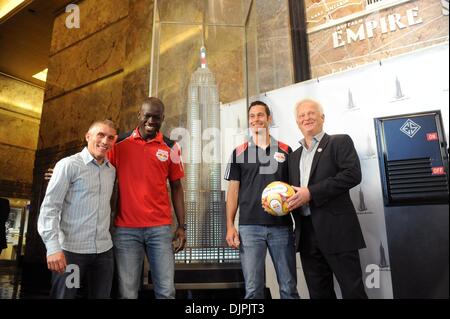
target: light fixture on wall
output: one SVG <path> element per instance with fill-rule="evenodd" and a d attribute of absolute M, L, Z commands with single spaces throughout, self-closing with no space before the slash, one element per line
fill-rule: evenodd
<path fill-rule="evenodd" d="M 48 68 L 45 69 L 33 75 L 32 77 L 44 82 L 46 82 L 47 75 L 48 69 Z"/>
<path fill-rule="evenodd" d="M 31 2 L 30 0 L 0 0 L 0 20 L 1 20 L 8 15 L 14 13 L 14 11 L 17 11 L 22 7 Z"/>

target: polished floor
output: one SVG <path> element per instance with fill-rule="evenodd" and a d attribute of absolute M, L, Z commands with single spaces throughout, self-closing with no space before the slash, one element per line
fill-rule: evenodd
<path fill-rule="evenodd" d="M 49 291 L 46 289 L 34 287 L 28 287 L 26 288 L 22 286 L 22 273 L 20 268 L 15 265 L 15 263 L 8 263 L 2 262 L 0 265 L 0 299 L 48 299 Z"/>
<path fill-rule="evenodd" d="M 5 266 L 0 266 L 0 299 L 17 299 L 20 288 L 20 282 L 16 279 L 18 279 L 15 269 L 15 267 Z"/>
<path fill-rule="evenodd" d="M 14 263 L 10 263 L 0 262 L 0 299 L 49 299 L 49 289 L 35 286 L 26 286 L 22 285 L 22 270 Z M 177 289 L 176 295 L 176 299 L 242 299 L 244 296 L 244 291 L 241 287 L 234 289 Z M 144 288 L 140 291 L 139 298 L 145 300 L 154 299 L 154 295 L 151 289 Z M 79 295 L 79 299 L 84 299 L 82 288 Z M 112 298 L 114 299 L 116 294 L 113 288 Z"/>

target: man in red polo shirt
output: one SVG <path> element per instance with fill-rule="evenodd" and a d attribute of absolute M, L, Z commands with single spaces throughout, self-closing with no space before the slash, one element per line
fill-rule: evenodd
<path fill-rule="evenodd" d="M 156 299 L 175 298 L 174 275 L 174 253 L 183 249 L 186 243 L 184 197 L 181 179 L 184 175 L 180 149 L 176 143 L 163 136 L 159 129 L 164 119 L 164 106 L 161 100 L 151 97 L 144 100 L 138 115 L 138 127 L 121 137 L 109 154 L 110 161 L 116 168 L 119 190 L 119 207 L 115 222 L 116 229 L 113 234 L 113 239 L 118 277 L 119 298 L 137 298 L 139 289 L 144 255 L 146 254 L 150 265 L 152 279 Z M 172 213 L 168 190 L 167 181 L 169 181 L 171 192 L 171 198 L 178 224 L 174 237 L 172 230 Z"/>

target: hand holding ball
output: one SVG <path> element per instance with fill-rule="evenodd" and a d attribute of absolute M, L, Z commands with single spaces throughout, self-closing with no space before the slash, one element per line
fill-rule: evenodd
<path fill-rule="evenodd" d="M 295 194 L 295 190 L 291 186 L 286 183 L 278 181 L 275 181 L 266 186 L 266 187 L 263 191 L 261 199 L 264 210 L 268 213 L 274 216 L 283 216 L 289 213 L 288 204 L 285 202 L 288 198 Z"/>

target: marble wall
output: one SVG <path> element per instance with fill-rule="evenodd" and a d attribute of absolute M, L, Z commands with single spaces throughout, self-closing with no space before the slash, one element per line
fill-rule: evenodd
<path fill-rule="evenodd" d="M 9 110 L 18 114 L 22 114 L 32 118 L 39 119 L 42 111 L 42 101 L 44 92 L 43 89 L 34 85 L 28 84 L 19 80 L 0 74 L 0 107 L 3 109 Z"/>
<path fill-rule="evenodd" d="M 55 54 L 50 57 L 45 100 L 53 99 L 79 89 L 84 86 L 89 85 L 107 78 L 118 72 L 122 71 L 123 63 L 125 55 L 125 41 L 128 25 L 128 20 L 120 20 L 109 27 L 105 28 L 72 46 Z"/>
<path fill-rule="evenodd" d="M 83 141 L 85 133 L 94 119 L 99 119 L 108 118 L 118 123 L 122 96 L 123 74 L 120 73 L 63 95 L 58 98 L 46 100 L 45 102 L 39 137 L 39 148 L 40 150 L 62 145 L 68 142 L 75 141 Z"/>
<path fill-rule="evenodd" d="M 275 0 L 271 1 L 263 0 L 255 0 L 254 4 L 256 11 L 257 52 L 258 66 L 258 70 L 256 74 L 249 74 L 250 77 L 254 75 L 259 83 L 259 93 L 262 93 L 284 87 L 294 83 L 294 74 L 291 38 L 291 33 L 289 9 L 289 0 Z"/>
<path fill-rule="evenodd" d="M 154 5 L 153 0 L 134 0 L 130 2 L 128 20 L 128 32 L 126 38 L 125 57 L 123 65 L 124 70 L 123 75 L 123 85 L 119 123 L 120 131 L 127 131 L 133 129 L 136 125 L 137 113 L 140 106 L 140 102 L 149 95 L 150 68 Z"/>
<path fill-rule="evenodd" d="M 51 45 L 50 54 L 53 55 L 66 48 L 73 45 L 89 36 L 94 34 L 112 25 L 116 22 L 127 17 L 129 8 L 128 1 L 118 0 L 97 0 L 93 6 L 92 1 L 83 1 L 78 3 L 80 10 L 80 28 L 69 29 L 65 27 L 66 19 L 69 15 L 65 14 L 61 14 L 55 19 Z"/>
<path fill-rule="evenodd" d="M 6 197 L 29 198 L 31 194 L 31 189 L 34 161 L 34 157 L 37 145 L 39 126 L 39 121 L 44 93 L 43 89 L 0 74 L 0 196 Z"/>

